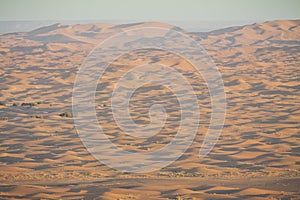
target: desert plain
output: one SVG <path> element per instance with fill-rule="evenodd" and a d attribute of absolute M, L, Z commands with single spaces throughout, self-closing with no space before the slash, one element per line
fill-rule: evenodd
<path fill-rule="evenodd" d="M 300 123 L 300 20 L 278 20 L 205 32 L 188 32 L 172 26 L 154 22 L 116 25 L 116 24 L 92 24 L 72 25 L 56 24 L 27 32 L 0 34 L 0 199 L 178 199 L 300 199 L 300 193 Z M 211 105 L 208 88 L 203 78 L 193 70 L 193 66 L 182 58 L 168 52 L 150 49 L 132 51 L 121 56 L 115 60 L 99 82 L 95 98 L 95 106 L 97 117 L 107 137 L 115 144 L 122 149 L 143 154 L 161 148 L 172 140 L 178 128 L 180 120 L 180 107 L 176 98 L 168 88 L 149 84 L 139 88 L 130 100 L 130 112 L 133 120 L 141 125 L 149 123 L 149 109 L 154 102 L 164 105 L 168 114 L 167 122 L 160 132 L 150 138 L 138 138 L 126 135 L 114 121 L 110 105 L 111 94 L 115 84 L 121 75 L 136 66 L 145 63 L 160 63 L 174 68 L 186 76 L 197 94 L 201 117 L 197 134 L 192 144 L 180 158 L 168 166 L 149 173 L 127 173 L 110 168 L 95 158 L 85 147 L 76 131 L 72 114 L 72 95 L 75 78 L 82 63 L 96 45 L 118 32 L 145 26 L 152 27 L 161 26 L 184 32 L 204 47 L 222 75 L 226 97 L 226 116 L 222 133 L 212 151 L 205 158 L 199 158 L 199 151 L 210 123 Z"/>

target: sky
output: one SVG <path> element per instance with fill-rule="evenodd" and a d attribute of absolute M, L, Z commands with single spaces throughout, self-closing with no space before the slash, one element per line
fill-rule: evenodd
<path fill-rule="evenodd" d="M 300 0 L 0 0 L 0 21 L 15 20 L 106 20 L 122 20 L 145 21 L 183 21 L 190 20 L 194 21 L 221 20 L 229 21 L 238 20 L 264 21 L 278 19 L 300 19 Z"/>
<path fill-rule="evenodd" d="M 157 21 L 174 25 L 192 32 L 205 32 L 232 26 L 237 26 L 267 21 L 283 19 L 300 19 L 300 0 L 0 0 L 0 34 L 15 32 L 22 32 L 30 31 L 43 26 L 51 25 L 55 23 L 72 24 L 76 24 L 95 23 L 95 22 L 120 24 L 127 23 L 151 21 Z"/>

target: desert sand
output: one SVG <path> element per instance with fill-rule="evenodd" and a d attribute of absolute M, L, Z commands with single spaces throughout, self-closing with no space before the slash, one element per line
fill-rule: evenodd
<path fill-rule="evenodd" d="M 130 110 L 133 120 L 142 124 L 149 123 L 148 111 L 144 106 L 158 102 L 165 105 L 173 123 L 167 123 L 160 133 L 148 139 L 134 138 L 123 133 L 113 119 L 110 108 L 110 96 L 115 83 L 122 74 L 137 65 L 145 63 L 161 63 L 173 67 L 186 75 L 199 97 L 201 119 L 197 135 L 193 143 L 179 159 L 167 167 L 150 173 L 134 174 L 120 172 L 106 166 L 97 160 L 88 152 L 77 134 L 72 117 L 72 96 L 73 86 L 77 71 L 85 58 L 98 43 L 119 31 L 146 26 L 158 26 L 172 28 L 172 26 L 156 23 L 143 23 L 118 25 L 112 24 L 65 25 L 56 24 L 29 32 L 0 35 L 0 180 L 0 198 L 5 199 L 23 198 L 28 199 L 174 199 L 299 199 L 300 171 L 300 142 L 299 138 L 300 104 L 299 66 L 300 62 L 300 20 L 287 21 L 273 21 L 213 31 L 205 33 L 186 33 L 203 46 L 212 58 L 222 75 L 227 99 L 227 107 L 225 124 L 221 136 L 212 151 L 204 158 L 198 157 L 200 147 L 208 128 L 211 110 L 208 90 L 204 80 L 199 74 L 191 73 L 193 67 L 180 57 L 167 52 L 156 50 L 140 50 L 131 52 L 118 58 L 103 77 L 96 94 L 96 104 L 97 116 L 108 137 L 116 144 L 126 150 L 143 153 L 161 148 L 171 140 L 177 128 L 180 115 L 176 98 L 163 99 L 170 92 L 167 88 L 151 85 L 146 85 L 132 97 Z"/>

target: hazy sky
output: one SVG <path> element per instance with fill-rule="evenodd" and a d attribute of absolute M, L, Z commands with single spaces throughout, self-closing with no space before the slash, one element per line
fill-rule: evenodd
<path fill-rule="evenodd" d="M 0 20 L 90 20 L 124 20 L 147 21 L 182 20 L 244 20 L 261 21 L 279 19 L 300 19 L 300 0 L 0 0 Z"/>

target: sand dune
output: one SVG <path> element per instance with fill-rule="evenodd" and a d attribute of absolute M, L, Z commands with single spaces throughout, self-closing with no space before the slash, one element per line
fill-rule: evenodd
<path fill-rule="evenodd" d="M 172 67 L 185 75 L 199 96 L 201 120 L 197 135 L 193 144 L 177 161 L 158 171 L 145 174 L 131 174 L 115 171 L 96 160 L 86 149 L 77 135 L 72 117 L 66 113 L 72 112 L 72 98 L 73 84 L 78 70 L 82 62 L 95 45 L 119 31 L 146 26 L 156 26 L 177 29 L 173 26 L 157 23 L 141 23 L 120 25 L 110 24 L 67 25 L 56 24 L 26 33 L 17 33 L 0 35 L 0 103 L 0 198 L 6 198 L 85 199 L 193 199 L 283 199 L 300 198 L 299 187 L 300 182 L 299 175 L 300 154 L 299 150 L 300 92 L 299 78 L 300 48 L 300 21 L 274 21 L 224 29 L 205 33 L 188 33 L 207 50 L 221 72 L 224 83 L 227 100 L 227 111 L 225 125 L 220 139 L 208 156 L 200 160 L 198 153 L 209 124 L 211 105 L 208 89 L 202 77 L 192 72 L 193 67 L 181 58 L 171 53 L 157 50 L 139 50 L 123 55 L 114 61 L 103 77 L 96 93 L 96 104 L 97 117 L 109 138 L 120 147 L 129 151 L 144 153 L 161 148 L 173 138 L 177 130 L 180 117 L 179 104 L 167 88 L 149 84 L 140 89 L 131 99 L 132 103 L 130 110 L 133 120 L 143 125 L 149 123 L 148 108 L 156 101 L 166 106 L 169 117 L 166 125 L 160 133 L 150 138 L 137 138 L 124 134 L 113 119 L 110 104 L 111 93 L 116 82 L 123 73 L 142 63 L 161 63 Z"/>

